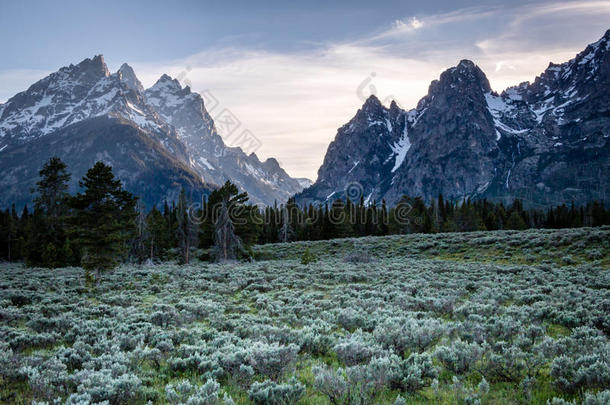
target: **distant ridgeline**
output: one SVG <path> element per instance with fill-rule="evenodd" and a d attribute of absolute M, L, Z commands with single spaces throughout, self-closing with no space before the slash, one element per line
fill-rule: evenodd
<path fill-rule="evenodd" d="M 32 209 L 27 206 L 19 213 L 14 207 L 0 212 L 0 260 L 23 261 L 32 266 L 51 267 L 78 265 L 96 270 L 112 267 L 122 261 L 136 262 L 174 260 L 185 263 L 194 255 L 201 259 L 247 259 L 255 256 L 250 247 L 254 244 L 393 234 L 453 232 L 511 229 L 593 227 L 610 224 L 610 210 L 601 202 L 594 201 L 580 206 L 572 204 L 543 209 L 524 208 L 520 199 L 507 205 L 482 199 L 474 200 L 466 199 L 458 203 L 445 200 L 441 196 L 427 204 L 422 198 L 403 197 L 394 206 L 372 203 L 366 204 L 362 196 L 359 202 L 337 199 L 333 203 L 299 206 L 292 198 L 285 204 L 261 208 L 248 202 L 248 193 L 239 193 L 237 187 L 229 182 L 213 192 L 200 203 L 190 201 L 183 191 L 176 203 L 165 203 L 161 211 L 155 207 L 147 211 L 134 196 L 122 189 L 120 181 L 114 178 L 111 168 L 99 162 L 90 169 L 80 182 L 83 190 L 74 196 L 67 193 L 70 176 L 60 159 L 52 159 L 42 168 Z M 89 252 L 94 252 L 99 256 L 95 261 Z"/>

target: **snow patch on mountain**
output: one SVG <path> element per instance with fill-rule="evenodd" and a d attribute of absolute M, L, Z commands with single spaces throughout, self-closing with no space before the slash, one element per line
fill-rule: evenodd
<path fill-rule="evenodd" d="M 405 125 L 401 139 L 396 143 L 394 145 L 390 145 L 391 148 L 396 157 L 394 166 L 391 171 L 393 173 L 402 165 L 406 157 L 406 155 L 411 146 L 408 136 L 408 118 L 409 117 L 405 116 Z"/>
<path fill-rule="evenodd" d="M 528 129 L 516 129 L 509 126 L 502 122 L 501 119 L 506 115 L 514 114 L 514 107 L 512 103 L 513 98 L 504 99 L 500 96 L 494 94 L 490 92 L 484 94 L 487 103 L 488 109 L 493 118 L 496 134 L 496 140 L 500 139 L 502 135 L 498 129 L 511 134 L 522 134 L 528 132 Z M 512 93 L 514 98 L 517 94 Z"/>
<path fill-rule="evenodd" d="M 296 178 L 297 181 L 302 189 L 304 189 L 310 187 L 313 183 L 313 181 L 307 178 Z"/>

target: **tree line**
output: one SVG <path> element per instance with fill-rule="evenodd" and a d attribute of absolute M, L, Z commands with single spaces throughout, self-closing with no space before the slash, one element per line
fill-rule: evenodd
<path fill-rule="evenodd" d="M 32 210 L 26 205 L 19 214 L 14 207 L 0 212 L 0 260 L 23 261 L 29 266 L 48 267 L 83 266 L 94 279 L 101 272 L 125 261 L 138 263 L 171 260 L 189 264 L 195 254 L 198 259 L 220 261 L 253 258 L 252 244 L 410 233 L 458 232 L 488 230 L 542 228 L 564 228 L 610 224 L 610 213 L 601 202 L 594 201 L 580 207 L 561 205 L 547 209 L 526 209 L 518 198 L 510 204 L 480 200 L 449 201 L 440 196 L 428 205 L 420 198 L 403 197 L 395 206 L 387 207 L 385 202 L 366 204 L 362 197 L 357 202 L 338 199 L 329 204 L 313 205 L 300 205 L 292 198 L 285 204 L 260 208 L 248 202 L 248 196 L 229 181 L 199 202 L 191 201 L 183 189 L 175 202 L 164 202 L 163 206 L 147 209 L 135 196 L 123 189 L 120 181 L 114 175 L 110 166 L 98 161 L 79 182 L 81 191 L 73 195 L 68 194 L 68 185 L 71 177 L 65 164 L 58 158 L 51 158 L 40 171 L 40 178 L 33 192 L 35 196 Z"/>
<path fill-rule="evenodd" d="M 394 206 L 388 208 L 385 202 L 366 204 L 362 196 L 358 202 L 335 200 L 331 204 L 300 206 L 292 199 L 282 206 L 267 207 L 263 210 L 264 224 L 258 243 L 270 243 L 303 240 L 320 240 L 345 237 L 376 236 L 395 234 L 481 231 L 490 230 L 522 230 L 532 228 L 572 228 L 585 226 L 592 227 L 610 224 L 610 210 L 606 209 L 603 202 L 594 201 L 577 208 L 573 203 L 569 206 L 564 204 L 546 209 L 524 208 L 522 201 L 518 199 L 507 205 L 482 199 L 474 200 L 449 201 L 440 196 L 427 205 L 421 197 L 412 198 L 405 196 Z"/>
<path fill-rule="evenodd" d="M 98 279 L 100 273 L 126 261 L 140 263 L 147 261 L 177 260 L 189 264 L 193 250 L 200 247 L 208 249 L 209 258 L 218 261 L 250 256 L 249 246 L 256 241 L 260 228 L 249 219 L 257 208 L 247 204 L 247 193 L 239 193 L 236 186 L 228 182 L 208 196 L 204 205 L 212 204 L 219 209 L 202 221 L 202 206 L 196 209 L 184 191 L 180 192 L 178 201 L 170 205 L 166 202 L 160 211 L 156 206 L 147 211 L 134 195 L 124 189 L 119 179 L 115 178 L 111 167 L 101 162 L 96 163 L 79 182 L 81 191 L 73 195 L 68 193 L 71 176 L 65 164 L 58 158 L 52 157 L 40 171 L 34 192 L 33 211 L 26 205 L 21 213 L 17 213 L 15 206 L 0 212 L 0 260 L 24 261 L 27 266 L 55 268 L 69 266 L 82 266 L 92 280 Z"/>

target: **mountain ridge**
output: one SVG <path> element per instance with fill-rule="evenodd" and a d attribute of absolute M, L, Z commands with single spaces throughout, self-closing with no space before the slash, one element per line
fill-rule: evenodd
<path fill-rule="evenodd" d="M 276 202 L 284 202 L 293 194 L 303 189 L 301 179 L 293 179 L 279 165 L 270 165 L 260 161 L 256 155 L 247 155 L 238 147 L 227 147 L 215 128 L 214 120 L 207 111 L 202 97 L 166 74 L 162 75 L 154 85 L 145 90 L 132 68 L 126 62 L 113 74 L 108 69 L 101 54 L 64 67 L 33 84 L 26 90 L 17 94 L 0 106 L 0 172 L 8 173 L 1 183 L 6 190 L 0 198 L 0 204 L 5 205 L 12 203 L 24 204 L 31 201 L 30 190 L 34 184 L 32 173 L 36 173 L 47 159 L 54 155 L 70 161 L 61 139 L 75 127 L 89 134 L 82 139 L 70 136 L 80 153 L 90 154 L 81 157 L 81 161 L 89 161 L 92 154 L 113 165 L 120 179 L 137 195 L 145 195 L 147 205 L 157 205 L 168 199 L 174 199 L 178 192 L 166 190 L 170 183 L 176 189 L 185 188 L 197 195 L 202 195 L 229 180 L 248 193 L 254 203 L 270 205 Z M 117 141 L 122 149 L 103 141 L 95 144 L 106 149 L 95 151 L 78 143 L 86 139 L 91 143 L 94 132 L 108 136 L 104 126 L 109 126 L 133 140 L 133 144 Z M 164 173 L 164 178 L 145 184 L 131 181 L 130 177 L 146 177 L 149 170 L 136 162 L 145 162 Z M 69 168 L 77 179 L 87 170 L 80 163 Z M 11 160 L 10 155 L 29 157 L 27 164 Z M 162 156 L 158 166 L 147 158 L 152 155 Z M 36 142 L 49 146 L 46 151 L 36 146 Z M 141 151 L 133 150 L 135 144 L 145 149 Z M 44 139 L 48 137 L 59 138 L 56 142 Z M 140 172 L 131 174 L 126 167 Z M 157 191 L 150 191 L 150 187 L 160 187 Z M 145 136 L 150 139 L 144 142 L 141 136 Z M 136 136 L 129 126 L 137 130 Z M 37 152 L 27 154 L 28 149 Z"/>
<path fill-rule="evenodd" d="M 548 68 L 532 81 L 509 87 L 499 94 L 492 90 L 484 73 L 473 61 L 462 60 L 455 66 L 444 71 L 437 80 L 432 81 L 426 94 L 412 110 L 403 110 L 394 102 L 387 108 L 374 96 L 369 97 L 351 120 L 339 129 L 335 138 L 330 144 L 315 183 L 295 196 L 300 203 L 316 202 L 321 203 L 346 196 L 346 189 L 359 188 L 358 197 L 368 202 L 385 200 L 390 204 L 395 203 L 404 195 L 423 198 L 429 202 L 441 194 L 453 200 L 476 197 L 505 200 L 520 198 L 530 205 L 546 206 L 574 201 L 584 203 L 591 199 L 604 199 L 610 192 L 609 186 L 604 177 L 610 170 L 608 134 L 610 130 L 610 35 L 609 29 L 600 40 L 588 46 L 569 61 L 561 64 L 550 63 Z"/>

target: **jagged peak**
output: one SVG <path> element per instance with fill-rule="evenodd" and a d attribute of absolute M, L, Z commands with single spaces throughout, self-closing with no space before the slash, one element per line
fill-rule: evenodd
<path fill-rule="evenodd" d="M 364 104 L 364 106 L 371 105 L 381 105 L 381 103 L 377 96 L 373 94 L 371 94 L 367 99 Z"/>
<path fill-rule="evenodd" d="M 448 69 L 441 74 L 439 82 L 449 82 L 460 87 L 467 86 L 471 84 L 478 84 L 483 92 L 490 92 L 491 88 L 488 79 L 482 70 L 472 61 L 467 59 L 463 59 L 454 67 Z"/>
<path fill-rule="evenodd" d="M 605 51 L 610 50 L 610 30 L 607 30 L 605 34 L 597 41 L 588 45 L 585 49 L 576 56 L 576 60 L 580 61 L 584 58 L 588 58 L 589 60 L 596 56 L 603 55 Z"/>
<path fill-rule="evenodd" d="M 162 89 L 167 90 L 174 92 L 182 91 L 182 86 L 178 80 L 173 78 L 167 74 L 163 73 L 157 82 L 148 90 L 158 90 Z"/>
<path fill-rule="evenodd" d="M 124 74 L 128 74 L 136 76 L 135 75 L 135 73 L 133 69 L 129 64 L 125 63 L 123 63 L 119 69 L 118 72 L 120 72 Z"/>
<path fill-rule="evenodd" d="M 477 67 L 475 63 L 472 61 L 468 59 L 462 59 L 458 64 L 456 67 L 459 69 L 462 68 L 469 69 L 473 69 Z"/>
<path fill-rule="evenodd" d="M 163 74 L 152 87 L 154 89 L 162 88 L 171 89 L 177 91 L 183 90 L 182 89 L 182 87 L 179 81 L 166 74 Z"/>
<path fill-rule="evenodd" d="M 164 73 L 158 80 L 158 82 L 167 81 L 172 81 L 173 79 L 168 75 Z"/>
<path fill-rule="evenodd" d="M 139 92 L 141 92 L 144 90 L 142 85 L 135 73 L 132 67 L 127 64 L 128 63 L 123 63 L 117 72 L 122 82 L 123 82 L 130 88 Z"/>
<path fill-rule="evenodd" d="M 272 158 L 268 158 L 263 162 L 263 166 L 267 168 L 268 169 L 280 169 L 281 167 L 279 163 L 276 158 L 270 157 Z"/>
<path fill-rule="evenodd" d="M 361 111 L 365 113 L 367 115 L 371 114 L 375 114 L 377 113 L 384 108 L 380 100 L 373 94 L 371 94 L 364 103 L 361 109 Z"/>
<path fill-rule="evenodd" d="M 71 74 L 78 73 L 88 73 L 97 77 L 106 77 L 110 75 L 110 73 L 104 60 L 104 56 L 100 54 L 95 56 L 92 58 L 86 58 L 76 65 L 71 64 L 68 66 L 60 69 L 60 70 Z"/>

